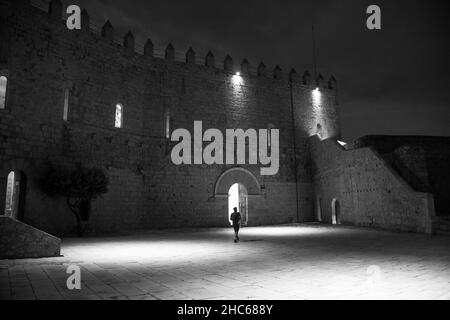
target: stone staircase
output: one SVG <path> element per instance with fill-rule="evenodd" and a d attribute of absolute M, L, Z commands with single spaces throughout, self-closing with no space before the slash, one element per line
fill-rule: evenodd
<path fill-rule="evenodd" d="M 450 235 L 450 216 L 438 216 L 434 218 L 433 219 L 433 234 L 444 235 Z"/>

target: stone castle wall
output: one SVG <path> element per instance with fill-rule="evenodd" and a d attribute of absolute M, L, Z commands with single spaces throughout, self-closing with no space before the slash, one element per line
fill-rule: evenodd
<path fill-rule="evenodd" d="M 340 205 L 340 223 L 394 230 L 412 232 L 431 233 L 434 214 L 434 200 L 431 193 L 417 192 L 373 149 L 369 147 L 357 149 L 347 150 L 340 146 L 336 141 L 329 139 L 321 141 L 315 137 L 311 137 L 311 148 L 313 163 L 313 174 L 316 212 L 320 210 L 323 222 L 332 222 L 333 207 L 333 200 L 337 200 Z"/>
<path fill-rule="evenodd" d="M 437 216 L 450 216 L 450 195 L 448 191 L 450 187 L 450 168 L 448 164 L 450 161 L 450 137 L 422 136 L 364 136 L 353 142 L 352 148 L 370 147 L 374 148 L 401 176 L 416 191 L 432 193 L 434 197 L 434 205 Z"/>
<path fill-rule="evenodd" d="M 221 61 L 200 66 L 190 52 L 186 62 L 177 61 L 170 46 L 166 50 L 166 59 L 154 57 L 148 45 L 143 55 L 134 51 L 134 39 L 128 35 L 122 46 L 114 42 L 112 26 L 105 24 L 103 36 L 90 31 L 84 24 L 83 30 L 68 31 L 56 1 L 50 15 L 22 1 L 1 1 L 1 25 L 6 26 L 1 33 L 0 69 L 8 72 L 7 108 L 0 111 L 0 194 L 4 194 L 6 177 L 11 170 L 21 171 L 28 176 L 25 222 L 49 232 L 60 235 L 71 234 L 75 220 L 61 199 L 49 199 L 39 191 L 38 178 L 44 164 L 49 161 L 56 164 L 73 164 L 79 162 L 88 167 L 95 166 L 103 168 L 110 178 L 109 192 L 93 203 L 92 223 L 99 232 L 105 232 L 139 228 L 195 226 L 227 226 L 227 198 L 215 195 L 214 191 L 219 177 L 235 165 L 173 165 L 170 159 L 171 142 L 165 137 L 166 116 L 170 114 L 170 129 L 185 128 L 193 132 L 193 121 L 202 120 L 204 129 L 217 128 L 224 132 L 228 128 L 280 128 L 280 170 L 276 176 L 260 176 L 259 165 L 243 165 L 235 182 L 245 181 L 250 176 L 256 177 L 259 192 L 249 197 L 249 225 L 270 224 L 313 220 L 309 148 L 307 137 L 318 133 L 324 138 L 340 135 L 336 104 L 335 81 L 325 82 L 320 76 L 314 82 L 306 72 L 301 78 L 293 70 L 288 74 L 277 68 L 269 78 L 260 68 L 258 75 L 249 71 L 246 64 L 231 67 Z M 115 105 L 123 104 L 123 128 L 114 128 Z M 69 106 L 68 121 L 63 120 L 64 92 L 69 88 Z M 314 105 L 312 90 L 320 86 L 321 98 L 320 106 Z M 242 76 L 236 80 L 235 70 L 241 70 Z M 85 11 L 82 18 L 86 21 L 87 15 Z"/>

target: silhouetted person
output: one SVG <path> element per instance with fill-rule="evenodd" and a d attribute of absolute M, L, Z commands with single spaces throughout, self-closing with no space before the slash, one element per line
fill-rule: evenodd
<path fill-rule="evenodd" d="M 237 207 L 235 207 L 233 208 L 234 212 L 231 215 L 231 221 L 232 221 L 235 234 L 235 238 L 234 242 L 238 242 L 239 240 L 239 236 L 238 236 L 241 220 L 241 216 L 239 212 L 237 211 Z"/>

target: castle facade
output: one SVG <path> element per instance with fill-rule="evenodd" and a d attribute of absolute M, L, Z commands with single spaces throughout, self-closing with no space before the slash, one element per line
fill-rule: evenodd
<path fill-rule="evenodd" d="M 63 19 L 63 9 L 59 0 L 51 0 L 46 12 L 25 1 L 4 1 L 0 2 L 0 85 L 4 90 L 4 100 L 0 107 L 0 205 L 8 214 L 30 225 L 56 235 L 68 235 L 74 232 L 74 218 L 63 200 L 46 197 L 40 190 L 38 180 L 43 167 L 48 163 L 103 168 L 110 180 L 109 192 L 93 202 L 91 223 L 98 232 L 115 232 L 129 229 L 175 227 L 216 227 L 229 225 L 231 190 L 236 186 L 236 201 L 248 226 L 319 221 L 329 223 L 344 223 L 430 233 L 434 211 L 432 195 L 409 187 L 372 148 L 347 149 L 338 142 L 340 131 L 336 80 L 332 75 L 312 77 L 309 73 L 251 64 L 246 60 L 234 61 L 230 55 L 219 61 L 211 51 L 205 56 L 199 56 L 190 48 L 180 59 L 171 43 L 165 48 L 163 57 L 157 55 L 150 40 L 142 47 L 138 47 L 131 31 L 121 39 L 109 21 L 98 32 L 90 27 L 89 14 L 82 10 L 82 30 L 68 30 Z M 194 121 L 202 121 L 204 128 L 231 129 L 279 129 L 279 171 L 274 175 L 260 175 L 260 165 L 248 164 L 174 164 L 169 156 L 175 144 L 170 138 L 173 131 L 178 128 L 193 130 Z"/>

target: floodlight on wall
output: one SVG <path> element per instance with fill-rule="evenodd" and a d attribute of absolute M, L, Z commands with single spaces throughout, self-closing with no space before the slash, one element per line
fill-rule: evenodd
<path fill-rule="evenodd" d="M 318 107 L 321 106 L 322 102 L 322 95 L 319 89 L 320 88 L 316 88 L 312 93 L 312 102 L 314 107 Z"/>
<path fill-rule="evenodd" d="M 240 72 L 236 72 L 232 77 L 232 81 L 233 85 L 241 85 L 243 82 L 243 77 L 242 79 L 241 74 Z"/>

